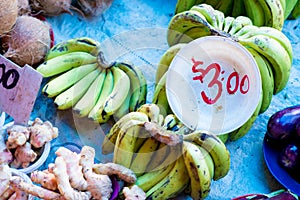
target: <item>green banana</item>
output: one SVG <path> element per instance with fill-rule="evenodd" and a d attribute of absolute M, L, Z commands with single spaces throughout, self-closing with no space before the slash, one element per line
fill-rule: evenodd
<path fill-rule="evenodd" d="M 248 17 L 242 16 L 238 16 L 237 19 L 236 17 L 232 23 L 231 29 L 230 29 L 228 33 L 231 35 L 233 35 L 239 31 L 241 29 L 246 26 L 251 25 L 252 25 L 252 22 L 250 18 Z"/>
<path fill-rule="evenodd" d="M 82 97 L 75 105 L 73 108 L 73 110 L 78 116 L 83 117 L 88 116 L 89 113 L 93 108 L 97 102 L 102 90 L 106 76 L 106 71 L 105 69 L 101 69 L 100 68 L 101 72 L 99 75 L 93 82 L 90 86 L 87 91 Z"/>
<path fill-rule="evenodd" d="M 209 169 L 205 160 L 205 155 L 203 155 L 201 150 L 194 144 L 193 143 L 184 141 L 183 144 L 183 156 L 184 160 L 190 179 L 191 194 L 190 194 L 193 199 L 202 199 L 208 196 L 210 191 L 211 181 L 212 177 L 210 177 L 210 174 Z"/>
<path fill-rule="evenodd" d="M 215 27 L 219 30 L 223 30 L 224 25 L 225 21 L 225 18 L 224 13 L 218 10 L 214 10 L 214 15 L 216 16 L 217 22 L 217 27 Z"/>
<path fill-rule="evenodd" d="M 152 137 L 148 137 L 144 142 L 139 148 L 135 155 L 129 168 L 130 169 L 138 176 L 143 175 L 141 174 L 147 173 L 147 167 L 149 163 L 150 163 L 152 158 L 154 159 L 155 152 L 157 149 L 160 143 L 159 141 Z"/>
<path fill-rule="evenodd" d="M 233 6 L 233 4 L 235 0 L 220 0 L 219 3 L 220 4 L 216 7 L 216 11 L 217 10 L 221 12 L 226 16 L 230 16 L 232 12 Z"/>
<path fill-rule="evenodd" d="M 224 143 L 226 143 L 227 142 L 229 138 L 229 134 L 227 133 L 223 133 L 225 134 L 217 135 L 217 137 Z"/>
<path fill-rule="evenodd" d="M 107 98 L 104 104 L 104 112 L 108 114 L 108 115 L 112 115 L 121 105 L 124 101 L 126 97 L 129 92 L 130 88 L 130 80 L 127 74 L 119 68 L 115 66 L 114 65 L 111 69 L 113 73 L 114 79 L 114 87 L 111 93 Z"/>
<path fill-rule="evenodd" d="M 187 44 L 184 43 L 178 43 L 168 48 L 161 57 L 156 70 L 155 83 L 156 84 L 158 84 L 159 81 L 163 75 L 164 74 L 166 73 L 172 61 L 175 56 L 179 51 L 182 48 Z"/>
<path fill-rule="evenodd" d="M 97 59 L 96 57 L 88 53 L 84 52 L 71 52 L 54 58 L 44 62 L 37 67 L 36 70 L 41 73 L 44 77 L 48 77 L 60 74 L 73 68 L 74 68 L 87 64 L 96 63 Z"/>
<path fill-rule="evenodd" d="M 287 17 L 289 17 L 291 13 L 298 1 L 299 0 L 287 0 L 285 1 L 286 5 L 285 12 L 284 11 L 284 16 L 285 20 L 289 18 Z M 298 4 L 300 4 L 299 2 Z"/>
<path fill-rule="evenodd" d="M 265 25 L 265 16 L 264 12 L 265 12 L 263 8 L 260 3 L 256 0 L 255 1 L 251 0 L 244 0 L 245 9 L 248 17 L 250 18 L 255 26 L 261 26 Z"/>
<path fill-rule="evenodd" d="M 104 107 L 104 103 L 106 99 L 111 93 L 113 89 L 114 85 L 114 78 L 112 73 L 110 69 L 106 69 L 106 75 L 101 92 L 99 97 L 96 103 L 89 113 L 87 117 L 96 122 L 103 123 L 109 120 L 110 117 L 111 116 L 106 113 L 103 112 Z"/>
<path fill-rule="evenodd" d="M 130 100 L 130 112 L 136 111 L 140 106 L 146 103 L 147 98 L 147 94 L 148 88 L 147 81 L 145 77 L 140 68 L 133 66 L 134 69 L 137 74 L 140 81 L 140 94 L 137 102 Z"/>
<path fill-rule="evenodd" d="M 149 190 L 146 193 L 147 199 L 155 200 L 164 199 L 169 199 L 176 196 L 177 195 L 185 189 L 189 183 L 190 179 L 187 171 L 183 157 L 181 155 L 176 161 L 175 165 L 168 175 L 166 176 L 154 186 Z"/>
<path fill-rule="evenodd" d="M 246 11 L 245 10 L 244 0 L 234 0 L 233 5 L 232 12 L 230 16 L 234 17 L 235 19 L 238 15 L 239 16 L 245 15 Z"/>
<path fill-rule="evenodd" d="M 71 39 L 58 43 L 51 48 L 47 53 L 46 57 L 45 58 L 46 61 L 58 56 L 66 54 L 72 52 L 84 52 L 89 53 L 95 56 L 97 56 L 100 46 L 99 42 L 91 38 L 85 37 L 78 37 L 80 38 L 75 38 Z"/>
<path fill-rule="evenodd" d="M 45 85 L 42 89 L 43 94 L 51 98 L 56 96 L 70 87 L 80 80 L 85 76 L 92 71 L 97 67 L 97 66 L 96 62 L 92 64 L 80 65 L 82 66 L 78 67 L 70 70 L 58 76 L 51 80 L 47 83 Z"/>
<path fill-rule="evenodd" d="M 165 117 L 167 114 L 171 114 L 172 112 L 168 102 L 166 91 L 166 79 L 167 73 L 165 73 L 161 78 L 157 85 L 155 86 L 154 93 L 152 99 L 152 103 L 157 105 L 159 107 L 160 111 L 160 113 L 164 115 Z"/>
<path fill-rule="evenodd" d="M 270 8 L 272 16 L 272 20 L 271 24 L 266 24 L 266 26 L 272 27 L 278 29 L 278 30 L 282 30 L 284 22 L 284 11 L 282 6 L 280 2 L 280 0 L 266 0 L 267 3 L 269 8 Z"/>
<path fill-rule="evenodd" d="M 201 17 L 206 21 L 213 27 L 217 28 L 218 26 L 218 24 L 217 19 L 215 14 L 214 9 L 211 5 L 205 3 L 205 4 L 196 5 L 191 8 L 190 11 L 195 11 L 201 14 L 205 18 Z"/>
<path fill-rule="evenodd" d="M 297 19 L 300 15 L 300 1 L 298 0 L 294 7 L 292 11 L 291 10 L 290 18 L 295 19 Z"/>
<path fill-rule="evenodd" d="M 214 162 L 214 173 L 213 180 L 218 180 L 223 177 L 227 175 L 227 174 L 230 169 L 230 154 L 224 143 L 215 135 L 206 131 L 202 131 L 198 130 L 183 136 L 184 141 L 187 141 L 194 142 L 202 147 L 207 151 L 208 151 L 212 158 Z"/>
<path fill-rule="evenodd" d="M 260 28 L 254 25 L 248 25 L 243 27 L 238 31 L 233 35 L 233 36 L 238 39 L 241 38 L 245 38 L 249 37 L 250 33 L 251 34 L 258 29 Z"/>
<path fill-rule="evenodd" d="M 260 98 L 259 103 L 256 108 L 254 112 L 250 118 L 240 127 L 232 132 L 229 133 L 229 138 L 231 141 L 235 141 L 239 139 L 247 134 L 251 128 L 253 124 L 257 118 L 259 114 L 259 112 L 261 108 L 263 96 L 263 94 L 261 94 Z"/>
<path fill-rule="evenodd" d="M 230 16 L 227 16 L 226 18 L 225 16 L 224 23 L 223 31 L 228 33 L 232 26 L 232 24 L 235 18 Z"/>
<path fill-rule="evenodd" d="M 142 190 L 146 192 L 154 186 L 165 177 L 168 175 L 175 165 L 175 162 L 165 166 L 164 167 L 154 171 L 148 172 L 138 177 L 135 183 L 135 185 L 138 185 Z"/>
<path fill-rule="evenodd" d="M 175 14 L 188 10 L 194 5 L 196 4 L 196 0 L 177 0 L 177 2 L 175 8 L 175 12 L 174 12 Z"/>
<path fill-rule="evenodd" d="M 114 149 L 113 162 L 117 164 L 123 165 L 124 167 L 129 168 L 133 158 L 134 154 L 135 147 L 135 143 L 137 139 L 139 136 L 140 129 L 142 128 L 144 122 L 142 122 L 138 120 L 131 120 L 124 124 L 118 133 Z"/>
<path fill-rule="evenodd" d="M 271 69 L 269 67 L 267 63 L 268 61 L 263 58 L 263 56 L 258 53 L 258 52 L 251 48 L 247 48 L 254 58 L 258 67 L 260 71 L 261 77 L 262 86 L 262 90 L 263 94 L 261 95 L 263 96 L 262 101 L 259 112 L 259 114 L 265 112 L 268 108 L 271 102 L 273 96 L 274 86 L 274 82 L 273 73 Z"/>
<path fill-rule="evenodd" d="M 124 125 L 125 124 L 131 121 L 131 120 L 136 121 L 144 122 L 149 121 L 147 115 L 141 112 L 130 112 L 118 120 L 111 128 L 108 133 L 105 137 L 102 144 L 102 153 L 104 154 L 108 154 L 113 152 L 114 148 L 119 132 Z"/>
<path fill-rule="evenodd" d="M 125 99 L 119 108 L 115 111 L 113 115 L 114 121 L 117 121 L 118 120 L 123 116 L 130 112 L 129 110 L 130 104 L 130 102 L 131 92 L 129 92 L 126 97 Z"/>
<path fill-rule="evenodd" d="M 256 35 L 249 38 L 244 39 L 240 37 L 239 41 L 243 46 L 247 47 L 247 46 L 252 48 L 267 58 L 267 59 L 270 63 L 273 71 L 274 79 L 274 93 L 272 94 L 276 94 L 283 90 L 287 83 L 289 79 L 290 71 L 292 63 L 292 61 L 290 58 L 288 53 L 282 45 L 276 40 L 270 37 L 263 35 Z"/>
<path fill-rule="evenodd" d="M 92 83 L 101 72 L 101 70 L 97 68 L 95 70 L 91 72 L 68 89 L 61 93 L 55 98 L 54 102 L 57 107 L 57 109 L 61 110 L 65 110 L 70 108 L 76 104 L 79 100 L 86 92 L 89 88 Z"/>
<path fill-rule="evenodd" d="M 167 36 L 167 41 L 169 46 L 173 46 L 174 44 L 181 43 L 186 43 L 191 41 L 199 37 L 211 35 L 211 26 L 203 17 L 199 12 L 191 10 L 187 11 L 185 11 L 177 14 L 173 17 L 171 19 L 168 27 Z M 191 30 L 189 29 L 194 28 L 198 30 L 198 34 L 193 36 L 193 38 L 186 34 L 186 31 Z"/>

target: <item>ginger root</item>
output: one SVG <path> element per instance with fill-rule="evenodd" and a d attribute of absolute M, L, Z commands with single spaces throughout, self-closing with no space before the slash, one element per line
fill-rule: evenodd
<path fill-rule="evenodd" d="M 133 185 L 131 188 L 127 187 L 124 187 L 123 189 L 123 193 L 125 197 L 125 200 L 144 200 L 146 199 L 146 195 L 144 191 L 139 187 L 137 185 Z"/>
<path fill-rule="evenodd" d="M 57 188 L 57 182 L 56 178 L 54 174 L 50 172 L 49 171 L 47 168 L 46 170 L 40 171 L 33 171 L 30 176 L 31 180 L 36 183 L 41 185 L 43 187 L 47 189 L 55 191 Z"/>
<path fill-rule="evenodd" d="M 18 147 L 24 145 L 29 138 L 30 133 L 27 127 L 19 125 L 13 125 L 13 126 L 7 129 L 8 137 L 6 143 L 6 145 L 8 149 L 13 149 Z"/>
<path fill-rule="evenodd" d="M 25 168 L 32 162 L 35 161 L 37 157 L 37 153 L 33 150 L 32 151 L 31 144 L 28 142 L 27 142 L 22 146 L 20 146 L 16 148 L 14 155 L 15 158 L 11 164 L 11 166 L 16 167 L 14 168 L 19 168 L 21 165 L 24 169 Z"/>
<path fill-rule="evenodd" d="M 11 152 L 7 148 L 5 143 L 4 136 L 5 131 L 3 130 L 1 131 L 0 132 L 0 164 L 6 164 L 10 163 L 13 159 L 13 156 Z"/>
<path fill-rule="evenodd" d="M 50 141 L 58 136 L 58 129 L 57 127 L 53 127 L 52 123 L 48 121 L 43 122 L 40 118 L 36 118 L 33 123 L 29 128 L 30 134 L 30 142 L 35 148 L 39 148 L 46 144 L 46 143 Z"/>
<path fill-rule="evenodd" d="M 9 181 L 12 176 L 12 173 L 8 165 L 6 164 L 0 164 L 0 198 L 4 192 L 9 188 Z"/>
<path fill-rule="evenodd" d="M 73 152 L 68 149 L 64 147 L 60 147 L 55 153 L 56 155 L 61 157 L 65 160 L 67 167 L 67 173 L 69 176 L 71 186 L 76 189 L 81 190 L 87 190 L 87 182 L 84 178 L 82 170 L 82 166 L 79 165 L 80 155 L 79 155 L 75 152 Z"/>
<path fill-rule="evenodd" d="M 87 181 L 88 185 L 88 191 L 90 191 L 94 199 L 101 200 L 109 200 L 113 190 L 112 187 L 112 183 L 109 177 L 109 176 L 94 173 L 92 169 L 94 162 L 95 152 L 94 148 L 87 146 L 83 146 L 83 147 L 80 153 L 81 157 L 80 162 L 83 168 L 83 172 L 84 176 Z"/>

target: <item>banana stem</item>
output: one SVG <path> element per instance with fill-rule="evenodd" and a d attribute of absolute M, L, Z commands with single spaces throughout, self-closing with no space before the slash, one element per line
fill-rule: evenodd
<path fill-rule="evenodd" d="M 110 68 L 116 63 L 114 62 L 109 64 L 106 60 L 104 56 L 104 54 L 100 49 L 97 56 L 97 62 L 98 66 L 99 66 L 104 69 Z"/>

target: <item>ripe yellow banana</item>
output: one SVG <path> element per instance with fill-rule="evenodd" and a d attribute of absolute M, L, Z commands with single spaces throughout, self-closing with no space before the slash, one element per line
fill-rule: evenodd
<path fill-rule="evenodd" d="M 204 157 L 205 161 L 209 171 L 210 178 L 212 179 L 214 176 L 214 163 L 212 158 L 208 151 L 207 151 L 203 148 L 197 144 L 196 143 L 192 143 L 194 144 L 198 147 Z"/>
<path fill-rule="evenodd" d="M 89 118 L 96 122 L 103 123 L 108 121 L 110 117 L 108 114 L 103 112 L 104 106 L 105 101 L 112 91 L 114 86 L 114 78 L 112 73 L 110 69 L 106 69 L 106 75 L 100 95 L 96 103 L 90 112 L 89 111 L 88 118 Z"/>
<path fill-rule="evenodd" d="M 275 85 L 274 94 L 276 94 L 283 90 L 287 83 L 289 79 L 290 71 L 292 63 L 292 61 L 290 58 L 288 53 L 284 47 L 276 40 L 270 37 L 263 35 L 255 35 L 247 39 L 240 38 L 239 41 L 242 45 L 251 47 L 264 56 L 265 56 L 270 63 L 273 71 L 274 73 L 274 80 Z"/>
<path fill-rule="evenodd" d="M 194 131 L 194 132 L 183 136 L 184 140 L 185 141 L 194 142 L 196 143 L 202 147 L 207 151 L 208 151 L 212 158 L 214 162 L 214 175 L 213 180 L 218 180 L 223 177 L 227 175 L 227 174 L 230 169 L 230 154 L 224 143 L 215 135 L 206 131 L 202 131 L 198 130 L 200 131 Z"/>
<path fill-rule="evenodd" d="M 100 68 L 101 72 L 98 76 L 93 82 L 90 86 L 85 94 L 80 99 L 75 105 L 73 108 L 73 110 L 78 116 L 83 117 L 88 116 L 89 113 L 93 108 L 97 102 L 102 90 L 106 76 L 106 71 L 105 69 L 101 69 Z"/>
<path fill-rule="evenodd" d="M 136 103 L 132 100 L 131 99 L 130 106 L 130 112 L 136 111 L 140 106 L 146 103 L 147 97 L 148 88 L 147 81 L 145 77 L 140 68 L 133 66 L 134 69 L 138 76 L 140 83 L 140 92 L 139 97 L 137 103 Z"/>
<path fill-rule="evenodd" d="M 183 156 L 184 160 L 190 179 L 191 194 L 190 194 L 193 199 L 202 199 L 208 196 L 210 191 L 211 181 L 212 177 L 210 177 L 210 173 L 205 159 L 205 155 L 203 155 L 201 150 L 194 144 L 193 143 L 184 141 L 183 144 Z"/>
<path fill-rule="evenodd" d="M 58 43 L 51 48 L 48 52 L 45 58 L 46 61 L 58 56 L 66 54 L 72 52 L 84 52 L 89 53 L 95 56 L 97 56 L 98 51 L 100 47 L 100 43 L 97 41 L 91 38 L 85 37 L 81 37 L 77 38 L 74 38 Z"/>
<path fill-rule="evenodd" d="M 176 196 L 177 195 L 185 189 L 189 183 L 190 179 L 187 171 L 183 157 L 181 155 L 176 161 L 175 165 L 168 175 L 166 176 L 154 186 L 149 190 L 146 193 L 147 198 L 150 199 L 154 200 L 165 199 L 169 199 Z"/>
<path fill-rule="evenodd" d="M 130 112 L 124 116 L 115 123 L 114 124 L 104 139 L 102 145 L 102 153 L 104 154 L 108 154 L 113 152 L 115 143 L 120 130 L 124 125 L 126 123 L 132 120 L 135 121 L 139 120 L 137 121 L 144 122 L 149 121 L 147 115 L 141 112 Z"/>
<path fill-rule="evenodd" d="M 113 73 L 114 79 L 114 87 L 111 93 L 107 98 L 104 104 L 104 112 L 110 115 L 114 114 L 115 111 L 119 108 L 126 98 L 127 94 L 129 93 L 130 87 L 130 80 L 127 74 L 119 68 L 117 66 L 113 66 L 111 69 Z"/>
<path fill-rule="evenodd" d="M 156 124 L 159 120 L 160 110 L 159 106 L 155 105 L 157 104 L 150 103 L 146 103 L 148 104 L 145 104 L 140 107 L 139 107 L 137 111 L 146 114 L 151 122 L 156 122 Z"/>
<path fill-rule="evenodd" d="M 92 64 L 87 64 L 70 70 L 58 76 L 46 83 L 42 90 L 43 94 L 51 98 L 56 96 L 70 87 L 80 80 L 97 67 L 97 66 L 96 62 Z"/>
<path fill-rule="evenodd" d="M 146 192 L 154 186 L 165 177 L 168 175 L 173 168 L 175 164 L 175 162 L 165 166 L 164 167 L 154 171 L 148 172 L 138 177 L 137 178 L 135 185 L 137 185 Z"/>
<path fill-rule="evenodd" d="M 55 98 L 54 102 L 57 107 L 57 109 L 61 110 L 65 110 L 70 108 L 76 104 L 79 100 L 86 92 L 92 83 L 101 72 L 101 70 L 97 68 L 95 70 L 91 72 L 68 89 L 61 93 Z"/>
<path fill-rule="evenodd" d="M 44 77 L 48 77 L 60 74 L 73 68 L 81 66 L 87 64 L 96 63 L 97 59 L 96 57 L 88 53 L 84 52 L 71 52 L 54 58 L 44 62 L 38 66 L 36 70 L 41 73 Z"/>

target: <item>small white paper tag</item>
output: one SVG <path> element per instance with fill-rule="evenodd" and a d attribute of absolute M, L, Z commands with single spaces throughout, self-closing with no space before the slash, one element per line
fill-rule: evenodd
<path fill-rule="evenodd" d="M 41 74 L 28 65 L 26 65 L 22 68 L 6 58 L 0 55 L 0 109 L 10 115 L 14 120 L 16 124 L 27 124 L 35 102 L 43 77 Z"/>

